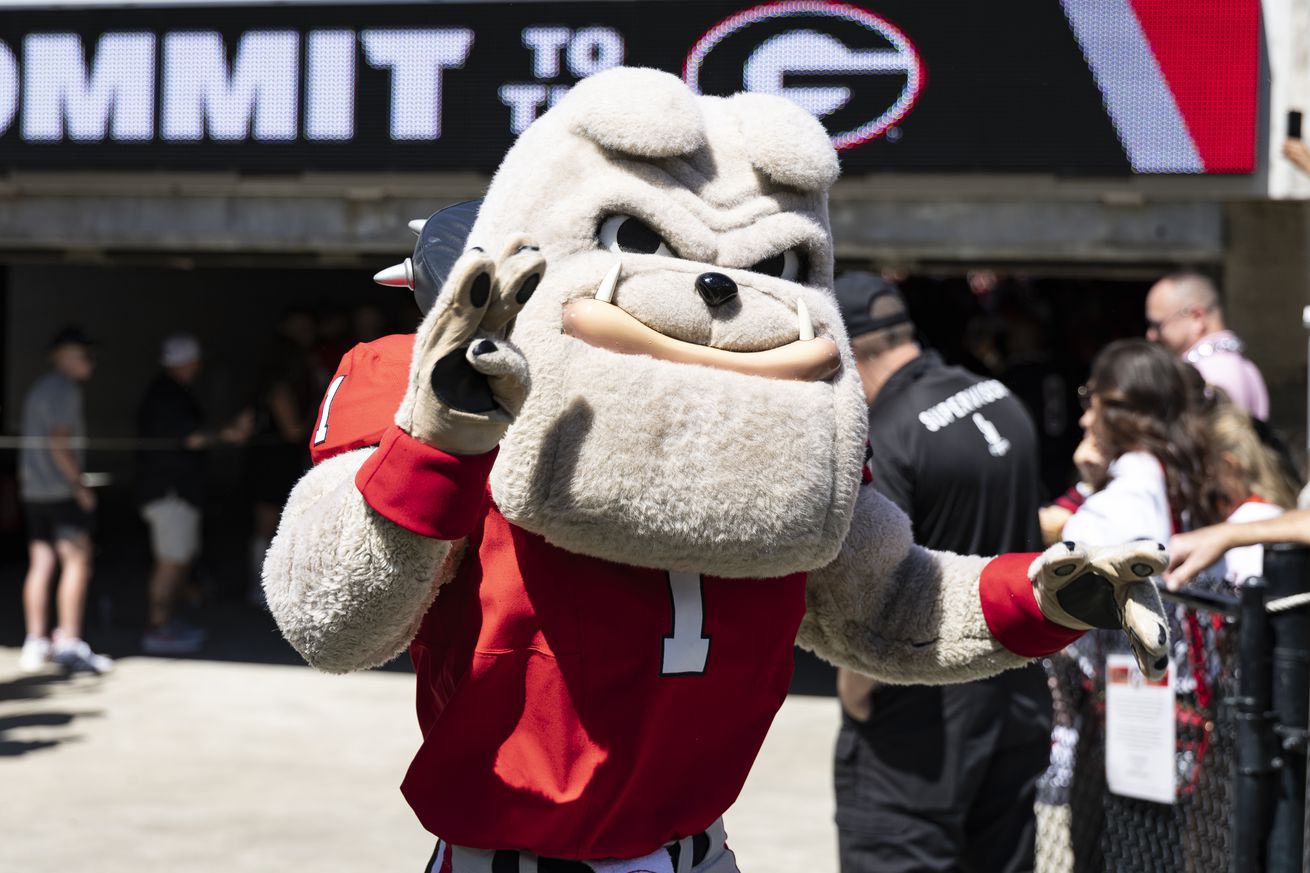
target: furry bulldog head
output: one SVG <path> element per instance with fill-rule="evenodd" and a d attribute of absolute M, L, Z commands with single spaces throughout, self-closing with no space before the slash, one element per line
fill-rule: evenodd
<path fill-rule="evenodd" d="M 866 422 L 863 396 L 831 294 L 832 249 L 827 220 L 827 190 L 838 174 L 837 158 L 821 126 L 803 110 L 780 98 L 745 93 L 728 98 L 697 97 L 675 76 L 644 69 L 614 69 L 583 81 L 521 136 L 494 178 L 467 243 L 493 252 L 519 233 L 539 244 L 548 264 L 544 278 L 510 334 L 529 360 L 533 380 L 529 398 L 502 443 L 491 481 L 494 499 L 508 519 L 566 549 L 619 562 L 726 576 L 772 576 L 821 566 L 835 556 L 847 532 L 859 478 Z"/>

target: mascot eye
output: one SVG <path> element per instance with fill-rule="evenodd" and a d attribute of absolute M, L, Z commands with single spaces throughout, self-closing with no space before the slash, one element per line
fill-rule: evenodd
<path fill-rule="evenodd" d="M 633 217 L 619 214 L 610 216 L 602 222 L 598 235 L 601 247 L 615 253 L 633 253 L 672 256 L 672 252 L 662 238 L 646 224 Z"/>
<path fill-rule="evenodd" d="M 749 268 L 751 271 L 792 281 L 798 281 L 802 279 L 807 267 L 805 254 L 800 249 L 789 249 L 772 257 L 759 262 Z"/>

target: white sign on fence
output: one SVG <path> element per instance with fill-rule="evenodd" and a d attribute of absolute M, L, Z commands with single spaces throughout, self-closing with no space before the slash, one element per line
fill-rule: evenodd
<path fill-rule="evenodd" d="M 1119 795 L 1172 804 L 1175 798 L 1175 717 L 1174 672 L 1171 664 L 1164 679 L 1151 681 L 1142 674 L 1132 656 L 1125 654 L 1112 654 L 1107 657 L 1106 674 L 1106 776 L 1109 789 Z"/>

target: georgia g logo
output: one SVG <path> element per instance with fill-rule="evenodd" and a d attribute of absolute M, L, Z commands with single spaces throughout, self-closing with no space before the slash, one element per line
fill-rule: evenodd
<path fill-rule="evenodd" d="M 695 43 L 684 64 L 683 78 L 696 93 L 726 95 L 743 90 L 775 94 L 792 99 L 825 123 L 835 149 L 849 149 L 882 135 L 911 110 L 922 86 L 925 74 L 918 52 L 908 38 L 888 21 L 860 7 L 817 0 L 792 0 L 756 6 L 738 13 L 714 26 Z"/>

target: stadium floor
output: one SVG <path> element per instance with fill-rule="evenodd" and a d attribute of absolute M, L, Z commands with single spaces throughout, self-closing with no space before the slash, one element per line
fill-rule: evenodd
<path fill-rule="evenodd" d="M 18 648 L 0 646 L 0 820 L 14 824 L 0 844 L 0 868 L 38 872 L 89 868 L 108 873 L 175 870 L 181 873 L 250 873 L 289 869 L 347 873 L 365 870 L 418 871 L 431 849 L 431 838 L 417 825 L 396 787 L 419 740 L 411 708 L 413 678 L 395 670 L 331 677 L 301 667 L 236 660 L 181 660 L 127 655 L 109 677 L 18 676 Z M 742 796 L 725 821 L 744 873 L 831 873 L 836 869 L 831 790 L 831 749 L 837 726 L 836 702 L 831 697 L 792 695 L 780 712 Z"/>

